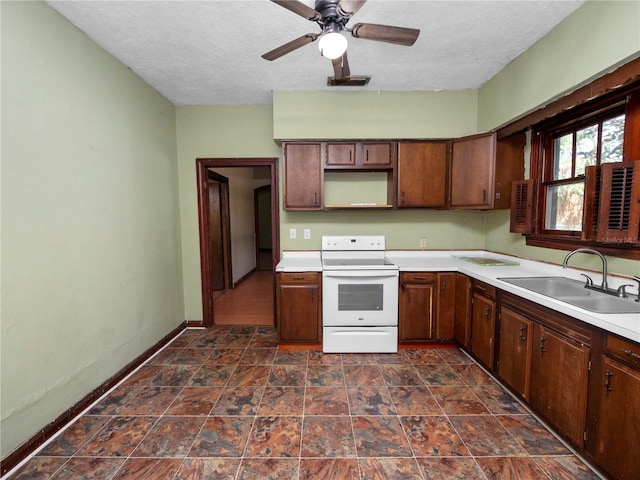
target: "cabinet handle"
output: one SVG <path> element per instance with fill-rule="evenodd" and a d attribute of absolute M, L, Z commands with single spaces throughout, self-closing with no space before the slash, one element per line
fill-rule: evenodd
<path fill-rule="evenodd" d="M 426 277 L 420 276 L 416 277 L 413 278 L 416 280 L 426 280 Z"/>
<path fill-rule="evenodd" d="M 487 307 L 486 310 L 486 320 L 490 320 L 491 318 L 491 309 Z"/>
<path fill-rule="evenodd" d="M 526 340 L 526 336 L 525 334 L 526 330 L 526 326 L 523 324 L 521 324 L 520 327 L 520 333 L 519 337 L 521 341 L 525 341 Z"/>
<path fill-rule="evenodd" d="M 446 289 L 446 280 L 443 280 L 441 286 L 441 290 L 443 293 Z"/>
<path fill-rule="evenodd" d="M 631 356 L 632 358 L 636 360 L 640 360 L 640 355 L 637 354 L 630 350 L 626 349 L 621 349 L 622 352 L 626 354 Z"/>
<path fill-rule="evenodd" d="M 304 277 L 302 276 L 295 276 L 291 278 L 294 280 L 304 280 Z"/>
<path fill-rule="evenodd" d="M 477 289 L 483 292 L 485 292 L 488 290 L 484 287 L 479 285 L 476 285 L 476 289 Z"/>
<path fill-rule="evenodd" d="M 605 382 L 604 380 L 605 391 L 607 394 L 612 391 L 611 384 L 611 378 L 613 375 L 612 371 L 607 370 L 605 374 Z"/>
<path fill-rule="evenodd" d="M 369 152 L 367 148 L 366 153 L 366 163 L 369 163 Z"/>
<path fill-rule="evenodd" d="M 486 203 L 487 201 L 487 196 L 486 189 L 483 189 L 483 203 Z"/>
<path fill-rule="evenodd" d="M 543 336 L 540 340 L 540 350 L 542 353 L 546 352 L 545 347 L 545 343 L 547 339 Z"/>
<path fill-rule="evenodd" d="M 314 192 L 314 205 L 317 205 L 318 203 L 318 193 L 316 192 Z"/>

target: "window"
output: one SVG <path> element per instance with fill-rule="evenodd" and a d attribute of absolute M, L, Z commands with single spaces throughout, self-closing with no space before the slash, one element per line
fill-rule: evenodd
<path fill-rule="evenodd" d="M 565 103 L 561 111 L 532 126 L 531 157 L 531 178 L 514 186 L 516 194 L 512 196 L 512 206 L 511 231 L 525 234 L 527 245 L 548 248 L 570 250 L 581 247 L 595 248 L 604 254 L 640 260 L 640 203 L 634 199 L 640 198 L 640 83 L 636 82 L 624 89 L 576 104 L 573 108 L 567 108 Z M 622 221 L 614 221 L 617 214 Z M 617 178 L 623 183 L 614 183 Z"/>
<path fill-rule="evenodd" d="M 624 108 L 617 107 L 610 110 L 569 123 L 547 132 L 541 132 L 543 148 L 543 157 L 541 191 L 542 209 L 544 213 L 540 230 L 545 233 L 569 236 L 581 236 L 583 228 L 583 212 L 585 201 L 585 175 L 587 167 L 612 162 L 621 162 L 623 158 L 623 150 L 625 119 Z"/>

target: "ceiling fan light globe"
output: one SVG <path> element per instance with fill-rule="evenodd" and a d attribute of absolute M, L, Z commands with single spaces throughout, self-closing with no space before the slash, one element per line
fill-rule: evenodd
<path fill-rule="evenodd" d="M 339 33 L 333 32 L 322 35 L 318 45 L 321 55 L 332 60 L 339 58 L 345 53 L 348 43 L 345 37 Z"/>

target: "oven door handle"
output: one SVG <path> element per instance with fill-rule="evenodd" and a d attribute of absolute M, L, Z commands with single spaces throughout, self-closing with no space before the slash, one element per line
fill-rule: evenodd
<path fill-rule="evenodd" d="M 333 278 L 331 277 L 342 278 L 349 277 L 349 278 L 372 277 L 398 277 L 399 275 L 398 271 L 396 270 L 380 271 L 382 270 L 341 270 L 339 271 L 323 271 L 323 277 Z"/>

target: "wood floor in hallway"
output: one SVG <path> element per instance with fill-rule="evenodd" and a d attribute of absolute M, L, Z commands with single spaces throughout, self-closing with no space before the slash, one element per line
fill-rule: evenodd
<path fill-rule="evenodd" d="M 214 325 L 247 325 L 274 326 L 274 272 L 257 270 L 233 289 L 226 291 L 214 301 Z"/>

